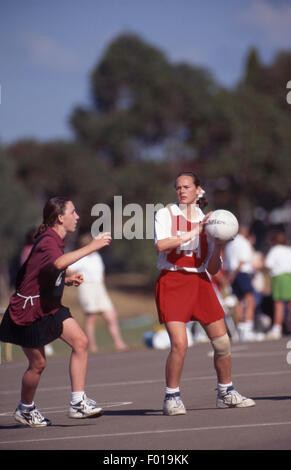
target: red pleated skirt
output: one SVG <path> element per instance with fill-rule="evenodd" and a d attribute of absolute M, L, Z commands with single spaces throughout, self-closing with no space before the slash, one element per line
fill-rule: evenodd
<path fill-rule="evenodd" d="M 203 324 L 207 324 L 216 321 L 225 317 L 225 313 L 218 299 L 211 282 L 207 273 L 191 273 L 184 271 L 166 271 L 162 271 L 156 283 L 155 297 L 159 320 L 161 324 L 171 321 L 180 321 L 186 323 L 190 321 L 198 321 Z"/>

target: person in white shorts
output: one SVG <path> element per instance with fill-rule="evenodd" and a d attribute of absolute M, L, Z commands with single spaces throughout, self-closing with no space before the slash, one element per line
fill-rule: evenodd
<path fill-rule="evenodd" d="M 274 304 L 274 317 L 272 327 L 266 336 L 266 339 L 275 340 L 281 338 L 283 325 L 285 316 L 285 305 L 286 303 L 290 312 L 291 310 L 291 248 L 287 243 L 287 238 L 285 233 L 280 231 L 274 231 L 269 236 L 271 247 L 266 256 L 265 261 L 265 266 L 269 271 L 271 278 L 271 284 L 272 296 Z"/>
<path fill-rule="evenodd" d="M 252 276 L 254 272 L 253 265 L 253 258 L 254 254 L 252 246 L 249 239 L 249 231 L 248 227 L 242 224 L 239 229 L 239 232 L 235 239 L 226 245 L 224 253 L 224 266 L 231 284 L 233 294 L 237 297 L 238 301 L 236 308 L 235 314 L 237 326 L 241 341 L 255 341 L 262 338 L 257 333 L 254 328 L 255 312 L 255 295 L 254 288 L 252 284 Z"/>
<path fill-rule="evenodd" d="M 70 266 L 70 270 L 77 272 L 83 275 L 84 281 L 78 288 L 78 299 L 85 315 L 85 329 L 89 343 L 89 348 L 91 352 L 97 352 L 98 348 L 96 343 L 95 332 L 97 314 L 101 313 L 106 321 L 109 332 L 114 342 L 115 348 L 120 351 L 124 351 L 129 349 L 122 338 L 119 326 L 117 314 L 112 302 L 109 296 L 105 285 L 104 278 L 105 267 L 102 258 L 99 253 L 95 252 L 78 261 Z M 80 238 L 80 245 L 83 246 L 91 240 L 91 236 L 86 234 Z"/>

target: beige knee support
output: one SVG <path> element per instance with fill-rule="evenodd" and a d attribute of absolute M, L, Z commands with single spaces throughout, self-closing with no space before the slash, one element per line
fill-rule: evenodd
<path fill-rule="evenodd" d="M 231 354 L 231 350 L 229 337 L 227 333 L 222 336 L 214 338 L 211 342 L 213 349 L 214 349 L 214 353 L 216 357 L 225 357 Z"/>

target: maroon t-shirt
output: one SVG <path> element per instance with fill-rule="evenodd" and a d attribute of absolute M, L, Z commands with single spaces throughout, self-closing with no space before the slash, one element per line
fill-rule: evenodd
<path fill-rule="evenodd" d="M 54 261 L 63 254 L 65 244 L 56 231 L 49 227 L 41 236 L 42 237 L 34 247 L 29 258 L 20 270 L 15 293 L 11 296 L 9 307 L 9 314 L 14 323 L 24 326 L 30 324 L 42 316 L 55 313 L 61 306 L 62 290 L 65 272 L 57 270 L 54 266 Z"/>

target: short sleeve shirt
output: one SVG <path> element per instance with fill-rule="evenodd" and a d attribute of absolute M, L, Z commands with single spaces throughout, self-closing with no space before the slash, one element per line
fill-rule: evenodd
<path fill-rule="evenodd" d="M 227 271 L 234 272 L 239 268 L 240 273 L 241 272 L 251 274 L 253 271 L 252 263 L 253 257 L 253 251 L 251 243 L 243 236 L 240 234 L 238 234 L 233 241 L 230 242 L 226 245 L 225 252 L 224 266 Z M 241 262 L 240 269 L 239 266 Z"/>
<path fill-rule="evenodd" d="M 55 313 L 61 306 L 61 296 L 56 289 L 60 284 L 66 272 L 57 270 L 54 265 L 55 260 L 63 254 L 65 244 L 56 231 L 49 227 L 41 236 L 43 237 L 33 248 L 31 254 L 26 262 L 19 271 L 16 290 L 10 299 L 9 310 L 10 317 L 16 324 L 25 326 L 30 324 L 42 316 Z"/>
<path fill-rule="evenodd" d="M 103 276 L 105 268 L 101 255 L 96 252 L 94 252 L 84 257 L 77 261 L 73 264 L 69 266 L 69 270 L 75 271 L 83 275 L 84 282 L 96 282 L 101 283 L 103 280 Z"/>
<path fill-rule="evenodd" d="M 281 275 L 282 274 L 291 273 L 291 249 L 289 246 L 281 245 L 277 245 L 272 247 L 268 253 L 265 259 L 265 265 L 270 271 L 271 276 Z"/>

